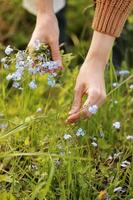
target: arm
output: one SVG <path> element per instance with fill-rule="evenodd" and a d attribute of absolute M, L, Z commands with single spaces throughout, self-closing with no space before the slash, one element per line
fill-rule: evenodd
<path fill-rule="evenodd" d="M 51 49 L 52 55 L 53 60 L 57 61 L 61 61 L 61 57 L 59 47 L 59 32 L 58 23 L 55 15 L 53 9 L 53 0 L 36 0 L 37 16 L 36 25 L 30 41 L 28 47 L 31 48 L 32 48 L 35 40 L 38 39 L 42 42 L 47 44 L 49 45 Z"/>
<path fill-rule="evenodd" d="M 89 117 L 92 115 L 88 111 L 89 106 L 95 105 L 99 106 L 98 107 L 102 105 L 106 98 L 106 93 L 104 79 L 104 70 L 108 60 L 110 53 L 112 47 L 115 39 L 114 37 L 95 31 L 94 32 L 90 48 L 87 55 L 85 60 L 81 68 L 76 81 L 75 92 L 73 104 L 67 120 L 68 123 L 72 123 L 78 120 L 81 116 L 85 117 Z M 82 105 L 82 97 L 86 94 L 87 98 L 83 106 Z"/>
<path fill-rule="evenodd" d="M 104 71 L 106 64 L 108 61 L 110 52 L 112 48 L 115 38 L 119 36 L 130 11 L 132 10 L 133 6 L 133 0 L 96 0 L 96 9 L 92 27 L 94 30 L 94 32 L 90 48 L 87 55 L 85 60 L 81 68 L 76 82 L 74 99 L 73 104 L 68 117 L 67 122 L 72 123 L 78 120 L 81 116 L 85 117 L 89 117 L 92 115 L 88 111 L 89 106 L 94 105 L 101 106 L 103 102 L 104 102 L 106 98 L 106 94 L 104 78 Z M 87 100 L 82 107 L 82 97 L 87 94 Z"/>

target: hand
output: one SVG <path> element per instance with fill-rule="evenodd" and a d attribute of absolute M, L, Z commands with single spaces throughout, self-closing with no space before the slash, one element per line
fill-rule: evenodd
<path fill-rule="evenodd" d="M 52 13 L 41 13 L 41 14 L 37 16 L 37 20 L 35 28 L 30 41 L 28 45 L 29 49 L 32 49 L 34 44 L 34 41 L 38 39 L 40 40 L 40 42 L 47 44 L 50 46 L 52 55 L 52 59 L 55 61 L 61 61 L 61 57 L 59 47 L 59 31 L 58 24 L 55 14 L 51 12 Z"/>
<path fill-rule="evenodd" d="M 81 117 L 89 117 L 92 115 L 88 111 L 89 106 L 95 105 L 99 106 L 98 107 L 102 105 L 106 98 L 105 84 L 104 79 L 104 68 L 106 64 L 106 63 L 99 60 L 95 58 L 90 59 L 86 61 L 85 61 L 81 68 L 76 82 L 74 99 L 71 110 L 69 113 L 69 114 L 68 118 L 66 122 L 69 123 L 73 123 L 77 121 Z M 82 99 L 84 95 L 87 95 L 87 99 L 82 107 Z"/>

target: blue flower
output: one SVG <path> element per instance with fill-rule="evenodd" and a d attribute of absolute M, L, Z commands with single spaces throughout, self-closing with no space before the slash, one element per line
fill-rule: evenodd
<path fill-rule="evenodd" d="M 23 68 L 20 69 L 22 70 L 18 70 L 12 74 L 12 80 L 17 81 L 21 80 L 23 73 Z"/>
<path fill-rule="evenodd" d="M 20 88 L 20 83 L 16 82 L 14 82 L 13 85 L 14 88 Z"/>
<path fill-rule="evenodd" d="M 132 84 L 128 87 L 131 89 L 133 89 L 133 84 Z"/>
<path fill-rule="evenodd" d="M 127 138 L 127 140 L 133 140 L 133 136 L 132 135 L 128 135 Z"/>
<path fill-rule="evenodd" d="M 96 142 L 92 142 L 92 144 L 91 142 L 92 146 L 96 148 L 98 146 Z"/>
<path fill-rule="evenodd" d="M 71 135 L 69 134 L 65 134 L 64 137 L 65 140 L 67 140 L 71 138 Z"/>
<path fill-rule="evenodd" d="M 81 128 L 79 128 L 76 133 L 77 136 L 84 136 L 85 135 L 85 131 Z"/>
<path fill-rule="evenodd" d="M 120 122 L 116 121 L 118 122 L 114 122 L 113 125 L 113 127 L 116 129 L 120 129 L 121 125 Z"/>
<path fill-rule="evenodd" d="M 97 105 L 93 105 L 89 107 L 88 111 L 93 114 L 96 114 L 98 110 L 98 106 Z"/>
<path fill-rule="evenodd" d="M 38 51 L 40 49 L 41 45 L 40 40 L 38 39 L 36 39 L 33 44 L 33 47 L 36 48 L 34 49 Z"/>
<path fill-rule="evenodd" d="M 41 113 L 43 111 L 42 108 L 38 108 L 36 111 L 37 113 Z"/>
<path fill-rule="evenodd" d="M 126 160 L 122 162 L 121 165 L 122 168 L 127 168 L 131 163 L 128 161 Z"/>
<path fill-rule="evenodd" d="M 12 74 L 8 74 L 6 77 L 6 81 L 7 79 L 8 81 L 12 79 Z"/>
<path fill-rule="evenodd" d="M 123 75 L 128 75 L 130 72 L 127 70 L 121 70 L 117 73 L 120 75 L 125 76 Z"/>
<path fill-rule="evenodd" d="M 8 124 L 0 124 L 0 129 L 6 129 L 8 126 Z"/>
<path fill-rule="evenodd" d="M 30 89 L 34 90 L 35 89 L 37 88 L 37 84 L 36 84 L 35 80 L 34 80 L 30 82 L 29 85 Z"/>
<path fill-rule="evenodd" d="M 5 63 L 3 64 L 5 65 L 3 65 L 5 69 L 8 69 L 9 67 L 9 65 Z"/>
<path fill-rule="evenodd" d="M 118 187 L 114 189 L 114 193 L 124 193 L 125 191 L 126 190 L 121 187 Z"/>
<path fill-rule="evenodd" d="M 7 57 L 5 57 L 1 59 L 1 63 L 5 63 L 7 61 Z"/>
<path fill-rule="evenodd" d="M 49 75 L 47 81 L 48 79 L 48 85 L 52 87 L 54 87 L 56 84 L 55 80 L 54 80 L 52 75 L 51 74 Z"/>
<path fill-rule="evenodd" d="M 115 82 L 111 85 L 115 88 L 116 87 L 118 87 L 119 83 Z"/>
<path fill-rule="evenodd" d="M 8 45 L 5 50 L 5 54 L 8 55 L 10 55 L 13 51 L 13 49 L 9 46 L 11 45 Z"/>

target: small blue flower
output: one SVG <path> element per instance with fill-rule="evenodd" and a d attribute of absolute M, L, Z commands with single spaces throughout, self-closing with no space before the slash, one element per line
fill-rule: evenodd
<path fill-rule="evenodd" d="M 133 84 L 132 84 L 128 87 L 131 89 L 133 89 Z"/>
<path fill-rule="evenodd" d="M 116 129 L 120 129 L 121 125 L 120 122 L 116 121 L 118 122 L 114 122 L 113 125 L 113 127 Z"/>
<path fill-rule="evenodd" d="M 71 135 L 69 134 L 65 134 L 64 137 L 65 140 L 67 140 L 71 138 Z"/>
<path fill-rule="evenodd" d="M 93 114 L 96 114 L 98 110 L 98 106 L 97 105 L 93 105 L 89 107 L 88 111 Z"/>
<path fill-rule="evenodd" d="M 9 65 L 5 63 L 3 64 L 5 65 L 3 65 L 5 69 L 8 69 L 9 67 Z"/>
<path fill-rule="evenodd" d="M 121 70 L 117 73 L 122 76 L 127 75 L 130 73 L 128 70 Z"/>
<path fill-rule="evenodd" d="M 39 48 L 40 50 L 41 44 L 39 39 L 36 39 L 33 44 L 33 46 L 38 52 Z"/>
<path fill-rule="evenodd" d="M 7 79 L 8 81 L 12 79 L 12 74 L 8 74 L 6 77 L 6 81 Z"/>
<path fill-rule="evenodd" d="M 51 74 L 49 75 L 47 81 L 48 79 L 48 85 L 52 87 L 54 87 L 56 84 L 55 80 L 54 80 L 52 75 Z"/>
<path fill-rule="evenodd" d="M 8 126 L 8 124 L 0 124 L 0 129 L 6 129 Z"/>
<path fill-rule="evenodd" d="M 1 59 L 1 63 L 5 63 L 7 61 L 7 57 L 5 57 Z"/>
<path fill-rule="evenodd" d="M 35 80 L 34 80 L 30 82 L 29 85 L 30 89 L 34 90 L 35 89 L 37 88 L 37 84 L 36 84 Z"/>
<path fill-rule="evenodd" d="M 43 111 L 42 108 L 38 108 L 36 111 L 37 113 L 41 113 Z"/>
<path fill-rule="evenodd" d="M 127 140 L 133 140 L 133 136 L 132 135 L 128 135 L 127 138 Z"/>
<path fill-rule="evenodd" d="M 114 189 L 114 193 L 124 193 L 125 191 L 126 190 L 121 187 L 118 187 Z"/>
<path fill-rule="evenodd" d="M 14 82 L 13 85 L 14 88 L 20 88 L 20 83 L 16 82 Z"/>
<path fill-rule="evenodd" d="M 76 133 L 77 136 L 84 136 L 85 135 L 85 131 L 81 128 L 79 128 Z"/>
<path fill-rule="evenodd" d="M 92 146 L 96 148 L 98 146 L 96 142 L 92 142 L 92 144 L 91 142 Z"/>
<path fill-rule="evenodd" d="M 116 87 L 118 87 L 119 83 L 115 82 L 111 85 L 115 88 Z"/>
<path fill-rule="evenodd" d="M 16 64 L 16 69 L 23 68 L 25 66 L 25 62 L 23 61 L 17 61 Z"/>
<path fill-rule="evenodd" d="M 12 74 L 12 78 L 14 81 L 18 81 L 21 80 L 23 73 L 23 68 L 20 69 L 22 70 L 18 70 Z"/>
<path fill-rule="evenodd" d="M 9 46 L 11 45 L 8 45 L 5 50 L 5 54 L 8 55 L 10 55 L 13 51 L 13 49 Z"/>
<path fill-rule="evenodd" d="M 131 163 L 128 161 L 126 160 L 122 162 L 121 165 L 122 168 L 127 168 Z"/>

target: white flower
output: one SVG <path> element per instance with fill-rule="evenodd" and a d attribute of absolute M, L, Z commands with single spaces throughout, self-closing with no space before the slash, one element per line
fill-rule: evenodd
<path fill-rule="evenodd" d="M 71 135 L 69 134 L 65 134 L 64 137 L 65 140 L 67 140 L 71 138 Z"/>
<path fill-rule="evenodd" d="M 76 133 L 77 136 L 84 136 L 85 135 L 85 131 L 81 128 L 79 128 Z"/>
<path fill-rule="evenodd" d="M 96 148 L 98 146 L 96 142 L 92 142 L 92 144 L 91 142 L 92 146 Z"/>
<path fill-rule="evenodd" d="M 13 51 L 13 49 L 9 46 L 11 45 L 8 45 L 5 50 L 5 54 L 8 55 L 10 55 Z"/>
<path fill-rule="evenodd" d="M 115 129 L 120 129 L 121 125 L 120 122 L 115 122 L 114 121 L 113 126 Z"/>
<path fill-rule="evenodd" d="M 127 140 L 133 140 L 133 136 L 129 135 L 127 136 Z"/>
<path fill-rule="evenodd" d="M 98 110 L 98 106 L 97 105 L 93 105 L 89 107 L 88 111 L 93 114 L 96 114 Z"/>

